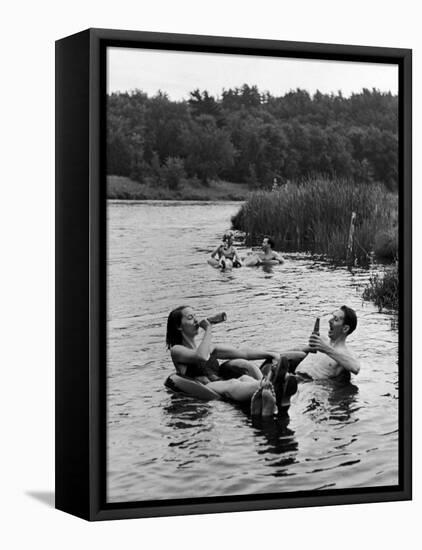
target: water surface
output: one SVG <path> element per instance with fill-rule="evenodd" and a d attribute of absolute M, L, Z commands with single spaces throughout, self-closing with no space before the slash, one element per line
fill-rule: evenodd
<path fill-rule="evenodd" d="M 350 271 L 302 255 L 288 254 L 284 265 L 271 268 L 241 268 L 225 274 L 207 265 L 206 259 L 230 224 L 230 217 L 239 209 L 239 203 L 221 203 L 108 201 L 108 345 L 107 380 L 108 502 L 235 495 L 333 488 L 396 485 L 398 481 L 398 336 L 391 313 L 379 313 L 373 304 L 361 301 L 361 294 L 370 272 L 363 270 Z M 350 346 L 363 362 L 361 372 L 345 387 L 328 381 L 301 383 L 290 409 L 290 418 L 278 423 L 254 421 L 241 409 L 224 402 L 204 402 L 171 394 L 162 384 L 174 370 L 165 345 L 166 322 L 169 311 L 179 305 L 188 304 L 205 315 L 225 310 L 229 319 L 213 330 L 215 342 L 281 350 L 302 347 L 311 332 L 315 317 L 328 313 L 344 303 L 356 309 L 359 321 L 357 331 L 350 337 Z M 326 332 L 328 316 L 321 319 L 321 333 Z"/>

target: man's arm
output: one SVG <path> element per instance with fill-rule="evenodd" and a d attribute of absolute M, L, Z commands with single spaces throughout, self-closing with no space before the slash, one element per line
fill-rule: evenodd
<path fill-rule="evenodd" d="M 338 364 L 348 371 L 356 375 L 360 372 L 360 364 L 357 358 L 352 355 L 348 350 L 343 349 L 339 350 L 333 347 L 320 336 L 316 334 L 312 334 L 309 341 L 311 348 L 321 352 L 325 354 L 334 360 Z"/>
<path fill-rule="evenodd" d="M 360 372 L 360 364 L 358 360 L 354 357 L 348 353 L 338 351 L 330 346 L 329 350 L 326 354 L 344 368 L 348 371 L 356 375 Z"/>

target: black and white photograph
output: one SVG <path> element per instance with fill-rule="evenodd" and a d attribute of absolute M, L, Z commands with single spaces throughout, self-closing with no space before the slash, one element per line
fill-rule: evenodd
<path fill-rule="evenodd" d="M 422 481 L 416 470 L 422 459 L 422 412 L 417 395 L 422 376 L 419 366 L 420 242 L 422 219 L 418 213 L 422 198 L 420 149 L 421 145 L 422 38 L 416 2 L 261 1 L 199 3 L 192 0 L 149 2 L 27 2 L 5 4 L 2 40 L 3 98 L 2 302 L 2 547 L 39 549 L 120 548 L 215 550 L 216 545 L 241 550 L 299 548 L 352 550 L 413 548 L 419 535 Z"/>
<path fill-rule="evenodd" d="M 399 73 L 397 64 L 166 50 L 112 46 L 106 52 L 106 303 L 106 500 L 108 504 L 253 495 L 333 494 L 346 490 L 394 488 L 399 486 L 399 303 L 400 299 L 399 222 Z"/>

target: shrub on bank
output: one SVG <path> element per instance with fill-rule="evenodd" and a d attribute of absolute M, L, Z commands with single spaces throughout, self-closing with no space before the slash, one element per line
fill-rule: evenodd
<path fill-rule="evenodd" d="M 185 172 L 183 160 L 177 157 L 168 157 L 166 161 L 161 168 L 161 172 L 160 176 L 162 180 L 168 188 L 172 190 L 176 190 L 180 188 L 183 182 L 186 178 L 186 172 Z"/>
<path fill-rule="evenodd" d="M 375 237 L 374 248 L 375 254 L 378 258 L 383 259 L 395 259 L 397 255 L 398 245 L 398 229 L 396 225 L 394 228 L 385 229 L 378 232 Z"/>
<path fill-rule="evenodd" d="M 308 251 L 327 255 L 335 260 L 345 260 L 347 256 L 347 246 L 352 212 L 356 213 L 355 231 L 351 259 L 357 258 L 358 263 L 365 263 L 373 252 L 382 251 L 382 256 L 393 259 L 397 256 L 397 239 L 393 238 L 397 231 L 397 195 L 387 192 L 384 186 L 377 184 L 358 184 L 345 180 L 334 181 L 320 177 L 316 177 L 299 183 L 289 183 L 272 191 L 259 191 L 251 194 L 249 199 L 232 219 L 233 227 L 246 233 L 247 244 L 252 245 L 260 241 L 263 235 L 268 234 L 274 236 L 278 247 L 298 251 Z M 390 235 L 391 239 L 386 240 L 382 235 Z M 375 246 L 378 235 L 378 247 Z"/>
<path fill-rule="evenodd" d="M 372 300 L 378 307 L 380 311 L 384 308 L 398 310 L 399 302 L 399 280 L 397 267 L 387 270 L 384 274 L 380 275 L 376 274 L 370 278 L 369 282 L 363 293 L 362 297 L 366 300 Z"/>

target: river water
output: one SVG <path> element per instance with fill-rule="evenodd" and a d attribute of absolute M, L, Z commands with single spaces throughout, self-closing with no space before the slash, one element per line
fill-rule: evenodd
<path fill-rule="evenodd" d="M 361 294 L 370 272 L 363 270 L 350 271 L 298 254 L 286 254 L 286 264 L 269 269 L 245 267 L 224 273 L 207 265 L 207 257 L 230 226 L 230 217 L 239 209 L 239 203 L 205 203 L 165 201 L 108 201 L 107 408 L 107 501 L 115 502 L 237 495 L 324 489 L 386 486 L 398 484 L 398 335 L 393 314 L 379 313 L 374 304 L 362 301 Z M 328 382 L 302 382 L 292 401 L 289 418 L 281 422 L 253 420 L 238 407 L 219 401 L 205 402 L 172 394 L 162 384 L 174 370 L 165 343 L 166 322 L 169 311 L 181 304 L 189 304 L 204 316 L 224 310 L 229 319 L 213 329 L 214 342 L 281 350 L 302 347 L 312 330 L 315 317 L 321 316 L 321 334 L 327 333 L 329 313 L 343 304 L 353 307 L 358 313 L 358 327 L 350 339 L 350 347 L 361 360 L 361 371 L 347 387 Z M 241 246 L 237 246 L 242 256 L 247 252 Z"/>

